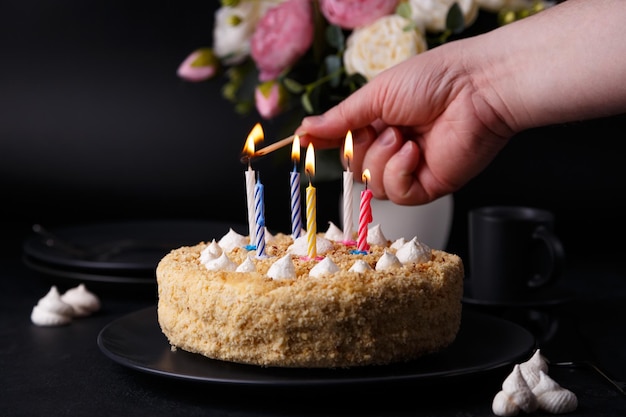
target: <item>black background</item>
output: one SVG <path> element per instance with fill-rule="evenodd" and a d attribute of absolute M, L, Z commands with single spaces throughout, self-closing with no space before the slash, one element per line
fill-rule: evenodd
<path fill-rule="evenodd" d="M 0 184 L 2 195 L 2 240 L 6 247 L 19 250 L 19 238 L 30 232 L 30 225 L 37 221 L 49 226 L 114 219 L 191 218 L 245 222 L 244 166 L 238 160 L 246 136 L 256 122 L 263 122 L 267 142 L 279 139 L 284 120 L 263 121 L 254 113 L 245 117 L 235 114 L 231 105 L 220 96 L 221 81 L 191 84 L 176 77 L 177 66 L 194 48 L 211 45 L 213 13 L 219 2 L 171 1 L 154 3 L 142 0 L 80 2 L 76 1 L 3 1 L 0 11 Z M 622 142 L 626 125 L 625 116 L 534 129 L 517 135 L 490 167 L 455 195 L 455 216 L 448 250 L 466 255 L 467 210 L 487 204 L 517 204 L 548 208 L 556 213 L 558 231 L 569 255 L 586 257 L 623 249 L 624 178 Z M 266 207 L 268 227 L 277 231 L 289 230 L 288 157 L 269 157 L 257 162 L 267 192 Z M 322 183 L 318 185 L 318 225 L 336 218 L 340 183 Z M 473 31 L 494 21 L 483 14 Z"/>

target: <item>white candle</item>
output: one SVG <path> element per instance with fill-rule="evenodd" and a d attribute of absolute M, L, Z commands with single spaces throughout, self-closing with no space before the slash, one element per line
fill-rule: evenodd
<path fill-rule="evenodd" d="M 261 125 L 258 122 L 253 128 L 249 134 L 244 145 L 243 154 L 249 157 L 248 162 L 248 168 L 245 172 L 246 195 L 247 205 L 247 213 L 249 229 L 249 244 L 254 246 L 256 227 L 255 222 L 254 191 L 256 179 L 256 174 L 254 170 L 252 170 L 250 160 L 255 151 L 255 144 L 263 140 L 264 136 Z"/>
<path fill-rule="evenodd" d="M 247 211 L 249 228 L 249 232 L 250 244 L 254 244 L 255 230 L 255 218 L 254 199 L 255 177 L 255 171 L 251 169 L 250 164 L 247 171 L 245 171 L 246 192 L 247 200 Z"/>
<path fill-rule="evenodd" d="M 353 174 L 350 170 L 350 161 L 353 155 L 353 143 L 351 131 L 348 131 L 345 141 L 344 150 L 344 156 L 347 162 L 347 167 L 343 174 L 343 239 L 345 244 L 354 244 L 352 233 L 353 235 L 353 199 L 352 195 L 353 185 Z"/>

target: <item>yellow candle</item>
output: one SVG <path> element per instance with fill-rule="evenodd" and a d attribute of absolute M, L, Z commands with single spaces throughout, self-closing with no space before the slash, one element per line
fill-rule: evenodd
<path fill-rule="evenodd" d="M 311 178 L 315 173 L 315 163 L 314 150 L 312 145 L 310 142 L 306 150 L 305 166 L 305 171 L 309 179 L 309 185 L 306 189 L 306 204 L 307 226 L 307 254 L 310 259 L 314 259 L 317 255 L 316 248 L 316 235 L 317 231 L 316 222 L 316 189 L 312 185 Z"/>

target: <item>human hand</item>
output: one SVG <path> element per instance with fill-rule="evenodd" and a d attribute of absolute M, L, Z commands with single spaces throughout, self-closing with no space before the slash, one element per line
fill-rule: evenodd
<path fill-rule="evenodd" d="M 372 174 L 368 185 L 377 199 L 388 199 L 403 205 L 423 204 L 457 190 L 482 170 L 499 152 L 513 132 L 499 117 L 487 100 L 485 90 L 477 84 L 476 74 L 467 70 L 461 58 L 463 53 L 450 44 L 442 46 L 416 56 L 382 73 L 342 102 L 322 115 L 306 117 L 295 132 L 307 132 L 300 136 L 303 146 L 311 142 L 318 148 L 342 147 L 348 129 L 353 132 L 354 156 L 349 166 L 358 174 L 367 167 Z"/>

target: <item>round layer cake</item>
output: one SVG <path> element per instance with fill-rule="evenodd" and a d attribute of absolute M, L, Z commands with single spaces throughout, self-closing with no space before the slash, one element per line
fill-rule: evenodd
<path fill-rule="evenodd" d="M 295 241 L 288 235 L 279 234 L 269 238 L 262 256 L 246 247 L 247 238 L 227 245 L 213 241 L 174 249 L 162 259 L 157 268 L 159 325 L 174 350 L 178 348 L 214 359 L 261 366 L 327 368 L 379 365 L 411 360 L 442 349 L 453 342 L 460 327 L 464 270 L 461 259 L 456 255 L 428 248 L 414 239 L 408 242 L 380 242 L 372 244 L 366 253 L 355 251 L 355 247 L 317 234 L 317 255 L 313 260 L 302 253 L 307 237 L 300 237 Z"/>

